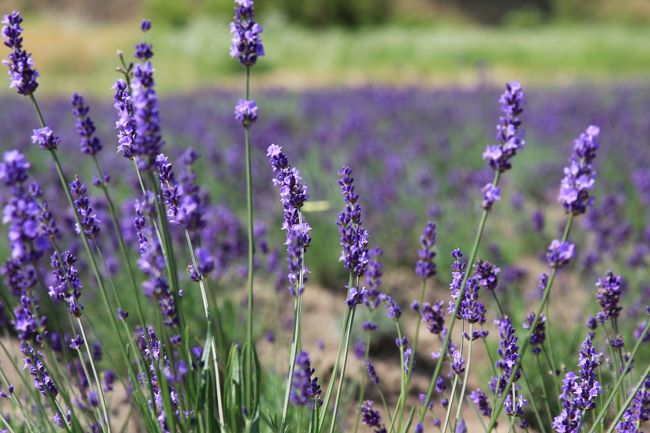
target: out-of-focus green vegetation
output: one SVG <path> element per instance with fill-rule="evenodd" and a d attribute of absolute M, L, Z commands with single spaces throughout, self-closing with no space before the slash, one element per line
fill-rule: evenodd
<path fill-rule="evenodd" d="M 271 15 L 262 21 L 265 26 L 264 42 L 268 54 L 255 70 L 257 86 L 299 88 L 364 84 L 369 82 L 392 85 L 444 86 L 452 84 L 472 86 L 482 82 L 500 83 L 515 77 L 528 84 L 547 85 L 575 81 L 590 82 L 647 80 L 650 76 L 650 27 L 634 27 L 616 24 L 592 24 L 494 28 L 468 25 L 405 26 L 396 24 L 353 30 L 338 27 L 316 30 L 290 24 L 276 16 Z M 42 92 L 60 93 L 79 91 L 107 97 L 117 74 L 113 71 L 117 65 L 116 49 L 122 49 L 130 57 L 134 45 L 141 37 L 136 19 L 105 24 L 51 15 L 33 15 L 26 18 L 25 46 L 32 52 L 41 76 Z M 193 20 L 190 24 L 179 28 L 154 22 L 154 28 L 147 36 L 154 44 L 158 89 L 167 93 L 205 86 L 229 86 L 239 82 L 242 76 L 239 65 L 228 57 L 230 38 L 228 27 L 230 15 L 223 14 Z"/>

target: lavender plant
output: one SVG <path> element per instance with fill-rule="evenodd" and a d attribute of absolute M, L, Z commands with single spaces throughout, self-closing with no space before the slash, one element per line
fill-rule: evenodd
<path fill-rule="evenodd" d="M 559 317 L 548 307 L 558 274 L 571 272 L 582 243 L 570 237 L 576 218 L 587 213 L 591 228 L 605 232 L 609 225 L 593 213 L 599 128 L 591 125 L 577 139 L 560 183 L 558 199 L 567 216 L 560 236 L 551 240 L 544 256 L 549 270 L 539 276 L 537 310 L 520 314 L 503 300 L 501 284 L 512 279 L 500 263 L 503 257 L 481 258 L 489 215 L 503 205 L 505 172 L 518 170 L 513 158 L 524 149 L 524 92 L 519 82 L 508 83 L 501 97 L 496 142 L 482 153 L 494 177 L 480 188 L 481 217 L 468 255 L 453 249 L 448 299 L 433 299 L 427 289 L 439 285 L 437 258 L 438 224 L 429 220 L 422 231 L 416 262 L 409 265 L 420 292 L 407 310 L 400 306 L 404 296 L 389 293 L 383 282 L 382 248 L 371 248 L 365 203 L 371 196 L 347 164 L 338 172 L 343 208 L 335 222 L 338 229 L 341 269 L 348 277 L 338 296 L 344 309 L 338 347 L 329 375 L 308 351 L 303 337 L 308 278 L 307 258 L 319 240 L 311 231 L 307 185 L 286 155 L 299 153 L 293 147 L 268 146 L 269 179 L 279 192 L 286 252 L 286 271 L 279 265 L 278 254 L 264 238 L 265 228 L 254 223 L 252 127 L 258 119 L 258 108 L 250 93 L 251 68 L 265 54 L 252 0 L 236 0 L 230 54 L 245 67 L 245 97 L 236 104 L 234 119 L 244 130 L 244 150 L 236 153 L 243 168 L 246 202 L 245 224 L 224 206 L 213 205 L 197 174 L 198 153 L 189 148 L 174 162 L 174 149 L 165 145 L 153 64 L 154 50 L 147 37 L 152 22 L 141 22 L 142 41 L 135 45 L 133 62 L 120 53 L 114 100 L 116 148 L 133 166 L 135 196 L 119 210 L 115 184 L 99 159 L 108 142 L 100 140 L 86 99 L 74 93 L 71 102 L 81 153 L 92 160 L 98 197 L 85 184 L 82 172 L 70 175 L 60 152 L 63 141 L 45 118 L 37 99 L 38 74 L 30 53 L 23 47 L 22 15 L 16 11 L 4 16 L 2 36 L 10 52 L 7 59 L 11 87 L 30 101 L 36 115 L 31 141 L 50 157 L 66 202 L 50 205 L 51 194 L 30 178 L 33 165 L 20 150 L 6 150 L 0 163 L 0 181 L 4 186 L 2 224 L 7 227 L 8 253 L 0 272 L 3 278 L 0 321 L 8 335 L 0 344 L 11 365 L 12 374 L 3 366 L 0 376 L 0 397 L 8 400 L 9 414 L 0 417 L 7 432 L 109 432 L 113 431 L 258 433 L 343 431 L 350 413 L 356 433 L 361 424 L 377 433 L 442 431 L 466 432 L 472 408 L 484 432 L 493 432 L 499 423 L 507 423 L 508 431 L 640 433 L 649 419 L 650 369 L 639 355 L 649 338 L 650 318 L 630 327 L 620 319 L 629 282 L 611 271 L 596 280 L 592 299 L 599 310 L 578 333 L 586 333 L 577 358 L 578 373 L 564 370 L 558 358 Z M 255 275 L 265 255 L 269 269 L 285 290 L 271 296 L 294 301 L 287 361 L 279 372 L 258 360 L 255 319 L 261 310 L 254 302 Z M 381 321 L 389 323 L 400 390 L 395 396 L 385 393 L 372 348 Z M 244 263 L 246 314 L 227 306 L 225 276 L 240 260 Z M 470 392 L 470 375 L 488 366 L 493 379 Z M 371 319 L 361 325 L 365 338 L 353 346 L 355 319 L 367 309 Z M 23 370 L 6 344 L 11 337 L 19 341 Z M 361 360 L 360 378 L 351 375 L 350 351 Z M 491 365 L 477 365 L 478 341 L 482 342 Z M 434 363 L 432 370 L 418 360 L 425 346 Z M 126 422 L 119 424 L 115 411 L 128 406 Z M 436 343 L 421 338 L 423 324 Z M 116 344 L 100 344 L 110 332 Z M 600 233 L 600 245 L 606 245 L 610 235 Z M 496 353 L 489 336 L 498 334 Z M 642 267 L 642 251 L 633 262 Z M 637 306 L 637 317 L 650 311 Z M 195 315 L 194 303 L 201 306 L 202 314 Z M 258 290 L 267 290 L 271 284 L 258 284 Z M 416 401 L 412 397 L 420 389 L 425 390 Z M 493 298 L 494 310 L 483 298 Z M 386 318 L 377 318 L 382 305 Z"/>

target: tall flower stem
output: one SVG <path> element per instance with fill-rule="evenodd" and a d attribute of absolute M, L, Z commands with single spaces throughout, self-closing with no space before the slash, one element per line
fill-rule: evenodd
<path fill-rule="evenodd" d="M 339 342 L 339 347 L 328 385 L 323 405 L 322 416 L 319 422 L 319 426 L 318 431 L 321 432 L 324 426 L 326 413 L 335 383 L 339 368 L 339 364 L 344 343 L 344 338 L 341 338 Z M 343 332 L 342 337 L 346 335 L 351 314 L 351 308 L 346 308 L 343 320 Z M 352 276 L 350 274 L 350 284 L 352 280 Z"/>
<path fill-rule="evenodd" d="M 349 353 L 349 349 L 352 327 L 354 320 L 356 310 L 356 306 L 351 306 L 353 307 L 349 307 L 350 311 L 350 319 L 346 331 L 345 338 L 345 342 L 343 354 L 343 361 L 341 369 L 341 373 L 337 391 L 336 396 L 334 401 L 334 405 L 329 433 L 333 433 L 335 427 L 337 416 L 338 407 L 340 400 L 343 384 L 345 379 L 345 375 Z"/>
<path fill-rule="evenodd" d="M 247 225 L 248 239 L 248 264 L 247 287 L 247 317 L 246 340 L 248 347 L 246 354 L 245 365 L 248 378 L 245 382 L 245 400 L 248 404 L 252 402 L 252 395 L 253 365 L 253 308 L 254 304 L 253 293 L 254 263 L 254 243 L 253 210 L 252 171 L 250 135 L 250 126 L 244 126 L 246 170 Z M 245 88 L 246 100 L 250 100 L 250 67 L 246 66 L 246 80 Z"/>
<path fill-rule="evenodd" d="M 104 194 L 108 207 L 109 212 L 117 237 L 119 248 L 125 265 L 132 284 L 140 321 L 141 321 L 141 326 L 145 327 L 146 323 L 144 312 L 142 305 L 140 292 L 136 281 L 135 274 L 123 236 L 116 210 L 108 189 L 102 179 L 103 173 L 97 157 L 93 154 L 92 158 L 95 164 L 97 171 L 97 175 L 101 182 L 101 188 Z"/>
<path fill-rule="evenodd" d="M 468 345 L 468 355 L 463 382 L 461 387 L 460 396 L 458 400 L 458 404 L 455 416 L 455 423 L 457 423 L 460 418 L 462 405 L 465 395 L 469 373 L 471 365 L 473 340 L 472 341 L 473 328 L 473 324 L 470 323 L 469 329 L 469 333 L 470 339 Z"/>
<path fill-rule="evenodd" d="M 519 353 L 519 357 L 506 384 L 505 389 L 509 389 L 512 385 L 517 372 L 521 366 L 522 361 L 525 354 L 530 345 L 531 337 L 537 326 L 540 318 L 545 308 L 549 298 L 551 289 L 558 271 L 558 267 L 553 267 L 551 273 L 545 286 L 541 302 L 535 315 L 535 317 L 529 328 L 529 332 L 524 339 Z M 495 428 L 498 417 L 503 407 L 507 395 L 504 393 L 496 402 L 488 428 L 489 433 Z M 568 238 L 574 219 L 574 215 L 570 214 L 566 222 L 561 242 L 566 242 Z"/>
<path fill-rule="evenodd" d="M 650 363 L 641 376 L 639 381 L 637 383 L 632 389 L 628 397 L 620 409 L 608 428 L 606 433 L 612 433 L 617 426 L 620 419 L 623 415 L 631 403 L 634 398 L 646 381 L 650 373 Z"/>
<path fill-rule="evenodd" d="M 370 338 L 370 333 L 366 332 L 364 355 L 363 359 L 364 363 L 362 367 L 361 375 L 361 382 L 357 407 L 355 419 L 355 424 L 354 428 L 353 433 L 357 433 L 360 423 L 361 413 L 360 409 L 365 396 L 365 394 L 367 383 L 367 376 L 363 370 L 366 366 L 369 360 Z"/>
<path fill-rule="evenodd" d="M 625 377 L 625 373 L 619 376 L 619 377 L 611 391 L 604 405 L 602 405 L 601 409 L 592 426 L 588 433 L 594 433 L 597 427 L 606 415 L 610 406 L 611 405 L 621 386 Z M 643 342 L 650 329 L 650 319 L 646 324 L 633 349 L 629 356 L 629 358 L 624 367 L 623 372 L 627 372 L 630 368 L 634 360 L 635 355 Z M 650 366 L 648 366 L 642 378 L 646 377 L 650 372 Z M 622 407 L 619 411 L 625 411 Z"/>
<path fill-rule="evenodd" d="M 222 396 L 219 367 L 218 363 L 217 348 L 212 330 L 214 323 L 210 312 L 206 289 L 203 278 L 199 278 L 199 283 L 204 311 L 204 313 L 207 324 L 210 342 L 211 357 L 212 359 L 215 372 L 215 382 L 217 397 L 217 403 L 219 419 L 220 429 L 223 429 L 224 423 L 225 421 L 223 409 Z M 187 244 L 191 257 L 194 268 L 198 270 L 198 264 L 188 229 L 184 231 Z"/>
<path fill-rule="evenodd" d="M 408 392 L 411 379 L 413 375 L 413 369 L 417 352 L 417 351 L 422 320 L 422 314 L 420 310 L 418 313 L 418 320 L 412 347 L 412 355 L 409 360 L 409 364 L 407 370 L 404 387 L 405 392 Z M 421 307 L 424 301 L 427 280 L 425 277 L 422 281 L 419 295 L 418 304 Z M 405 395 L 400 408 L 399 417 L 401 423 L 405 408 Z"/>
<path fill-rule="evenodd" d="M 406 403 L 406 388 L 405 390 L 407 372 L 405 372 L 405 353 L 403 343 L 402 345 L 403 339 L 401 329 L 398 322 L 395 322 L 396 328 L 396 332 L 398 337 L 397 341 L 399 346 L 400 360 L 400 392 L 395 413 L 395 417 L 391 420 L 388 432 L 392 433 L 396 420 L 397 422 L 397 431 L 399 431 L 401 427 L 403 409 Z"/>
<path fill-rule="evenodd" d="M 438 359 L 427 390 L 426 397 L 418 418 L 418 422 L 422 423 L 426 414 L 426 409 L 430 403 L 432 398 L 436 381 L 440 375 L 445 357 L 446 349 L 448 347 L 452 332 L 456 319 L 457 314 L 466 289 L 467 281 L 476 258 L 483 234 L 490 208 L 483 210 L 474 242 L 467 264 L 466 271 L 460 287 L 459 293 L 454 306 L 454 310 L 451 317 L 447 332 L 443 341 L 442 346 L 441 355 Z M 501 173 L 497 171 L 492 182 L 492 186 L 497 187 Z"/>

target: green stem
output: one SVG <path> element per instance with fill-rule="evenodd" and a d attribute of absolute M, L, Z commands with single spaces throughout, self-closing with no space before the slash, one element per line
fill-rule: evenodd
<path fill-rule="evenodd" d="M 210 340 L 211 357 L 215 371 L 215 384 L 217 396 L 217 403 L 220 429 L 222 429 L 225 424 L 225 419 L 223 410 L 222 395 L 216 343 L 213 334 L 212 334 L 213 322 L 212 316 L 210 312 L 208 299 L 203 277 L 202 275 L 199 281 L 200 290 L 204 309 L 204 313 L 208 329 L 208 337 Z M 190 235 L 187 229 L 185 231 L 185 237 L 193 265 L 198 273 L 198 264 Z"/>
<path fill-rule="evenodd" d="M 461 390 L 460 396 L 458 402 L 457 410 L 455 416 L 455 423 L 460 419 L 460 414 L 463 403 L 469 375 L 469 371 L 471 366 L 472 350 L 472 345 L 473 341 L 472 338 L 473 328 L 473 324 L 470 323 L 469 331 L 470 339 L 468 346 L 468 358 Z"/>
<path fill-rule="evenodd" d="M 357 307 L 353 306 L 348 308 L 351 310 L 349 323 L 346 332 L 345 338 L 345 342 L 343 354 L 343 363 L 341 369 L 341 373 L 337 391 L 335 398 L 331 424 L 330 426 L 329 433 L 333 433 L 336 424 L 338 407 L 340 401 L 341 393 L 343 385 L 345 378 L 345 372 L 346 370 L 349 352 L 349 348 L 352 326 L 353 325 L 356 308 Z"/>
<path fill-rule="evenodd" d="M 364 399 L 365 395 L 366 386 L 367 380 L 367 375 L 365 371 L 366 366 L 369 360 L 370 338 L 370 331 L 366 331 L 365 345 L 364 358 L 364 362 L 361 368 L 361 384 L 359 392 L 359 396 L 356 411 L 354 433 L 357 433 L 360 423 L 361 413 L 360 409 Z"/>
<path fill-rule="evenodd" d="M 542 300 L 535 315 L 535 317 L 524 340 L 519 353 L 519 357 L 507 382 L 505 389 L 508 389 L 512 384 L 518 370 L 521 366 L 522 360 L 526 352 L 529 347 L 532 334 L 536 328 L 540 317 L 549 299 L 550 291 L 558 271 L 556 266 L 552 270 L 544 290 Z M 498 416 L 503 408 L 507 394 L 505 392 L 496 402 L 488 428 L 489 433 L 495 428 Z M 570 214 L 567 220 L 562 238 L 562 242 L 566 242 L 574 219 L 574 215 Z"/>
<path fill-rule="evenodd" d="M 609 408 L 620 387 L 623 382 L 625 376 L 623 373 L 617 380 L 606 401 L 599 413 L 594 424 L 591 428 L 588 433 L 594 433 L 597 425 L 601 422 L 606 415 Z M 631 353 L 623 371 L 627 372 L 629 369 L 639 348 L 644 340 L 645 337 L 650 329 L 650 319 L 646 324 Z M 646 371 L 643 377 L 648 376 L 648 368 Z"/>
<path fill-rule="evenodd" d="M 249 348 L 246 352 L 246 370 L 248 378 L 245 382 L 245 400 L 247 405 L 250 405 L 252 401 L 252 393 L 251 382 L 253 379 L 253 314 L 254 300 L 253 296 L 254 260 L 254 239 L 253 216 L 252 164 L 251 160 L 250 127 L 246 125 L 244 129 L 245 139 L 246 179 L 246 188 L 248 247 L 248 264 L 247 287 L 247 322 L 246 341 Z M 246 66 L 246 99 L 250 100 L 250 67 Z M 250 406 L 248 410 L 254 410 Z"/>
<path fill-rule="evenodd" d="M 612 433 L 616 427 L 620 419 L 623 415 L 640 389 L 644 384 L 650 374 L 650 364 L 649 364 L 630 394 L 618 412 L 616 416 L 612 421 L 610 425 L 607 430 L 607 433 Z M 593 430 L 594 425 L 591 429 Z"/>
<path fill-rule="evenodd" d="M 437 360 L 433 374 L 427 390 L 425 401 L 420 412 L 418 422 L 422 423 L 426 414 L 426 409 L 431 401 L 433 395 L 435 384 L 441 372 L 447 349 L 452 333 L 453 327 L 455 323 L 457 314 L 466 289 L 467 281 L 476 258 L 485 227 L 487 219 L 489 213 L 489 209 L 484 209 L 481 217 L 476 235 L 469 259 L 466 266 L 466 271 L 454 307 L 448 329 L 442 344 L 441 355 Z M 492 185 L 497 187 L 501 173 L 497 171 L 495 174 Z"/>

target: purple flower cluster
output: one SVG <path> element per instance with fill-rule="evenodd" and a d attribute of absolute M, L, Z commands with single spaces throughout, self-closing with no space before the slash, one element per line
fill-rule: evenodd
<path fill-rule="evenodd" d="M 445 321 L 444 316 L 445 312 L 443 308 L 444 304 L 444 301 L 438 301 L 431 304 L 429 303 L 424 303 L 421 309 L 422 321 L 424 321 L 429 331 L 430 332 L 435 335 L 441 335 L 445 329 L 444 326 Z"/>
<path fill-rule="evenodd" d="M 524 99 L 524 93 L 521 86 L 518 82 L 513 81 L 506 85 L 506 89 L 499 99 L 503 115 L 499 119 L 499 123 L 497 126 L 497 139 L 500 144 L 487 146 L 482 158 L 488 161 L 493 170 L 503 172 L 511 168 L 511 159 L 516 155 L 517 151 L 523 148 L 525 143 L 524 138 L 524 132 L 520 130 L 521 122 L 519 118 L 523 111 Z M 489 194 L 494 199 L 498 196 L 498 192 L 493 191 Z"/>
<path fill-rule="evenodd" d="M 575 254 L 575 245 L 568 242 L 563 242 L 559 240 L 555 239 L 550 244 L 547 251 L 546 258 L 548 265 L 552 268 L 560 268 L 568 264 Z"/>
<path fill-rule="evenodd" d="M 499 376 L 494 376 L 490 383 L 490 387 L 493 393 L 499 396 L 506 392 L 510 395 L 510 391 L 505 389 L 506 386 L 511 377 L 514 375 L 512 382 L 514 385 L 520 377 L 522 371 L 514 368 L 519 359 L 519 350 L 518 339 L 510 318 L 506 317 L 495 321 L 499 329 L 500 343 L 498 351 L 500 359 L 495 362 L 495 365 L 500 372 Z"/>
<path fill-rule="evenodd" d="M 562 391 L 560 398 L 562 405 L 562 410 L 560 414 L 554 418 L 553 427 L 557 433 L 576 433 L 582 430 L 585 413 L 589 410 L 595 407 L 596 401 L 601 392 L 601 385 L 597 379 L 597 370 L 600 364 L 601 355 L 597 353 L 593 345 L 592 338 L 588 337 L 584 340 L 579 356 L 578 364 L 580 368 L 580 374 L 579 376 L 572 372 L 566 373 L 563 380 Z"/>
<path fill-rule="evenodd" d="M 483 289 L 493 291 L 497 288 L 498 280 L 498 275 L 501 269 L 486 260 L 478 259 L 474 267 L 474 277 L 479 286 Z"/>
<path fill-rule="evenodd" d="M 234 18 L 230 25 L 232 37 L 232 42 L 230 50 L 230 56 L 237 59 L 243 65 L 247 67 L 251 67 L 257 62 L 258 58 L 264 56 L 265 53 L 261 38 L 263 31 L 263 27 L 254 21 L 254 4 L 253 0 L 235 0 L 236 4 Z"/>
<path fill-rule="evenodd" d="M 52 254 L 51 261 L 53 279 L 53 283 L 49 287 L 49 295 L 52 300 L 59 302 L 64 302 L 68 305 L 70 313 L 76 317 L 81 316 L 83 306 L 77 302 L 81 295 L 82 284 L 79 278 L 77 269 L 75 265 L 77 258 L 69 251 L 65 251 L 60 255 L 56 252 Z"/>
<path fill-rule="evenodd" d="M 87 188 L 76 175 L 75 178 L 70 184 L 70 188 L 75 207 L 80 219 L 80 226 L 76 226 L 77 233 L 83 232 L 89 239 L 95 239 L 100 232 L 99 221 L 90 203 L 90 200 L 87 194 Z"/>
<path fill-rule="evenodd" d="M 583 214 L 592 201 L 589 191 L 594 185 L 596 174 L 591 164 L 595 158 L 599 146 L 596 139 L 600 131 L 599 127 L 591 125 L 574 142 L 574 149 L 568 165 L 564 169 L 564 177 L 561 182 L 560 191 L 558 199 L 562 204 L 567 212 L 576 215 Z"/>
<path fill-rule="evenodd" d="M 386 429 L 384 425 L 380 413 L 374 408 L 374 402 L 367 400 L 362 403 L 361 409 L 361 419 L 364 424 L 370 428 L 372 428 L 374 433 L 386 433 Z"/>
<path fill-rule="evenodd" d="M 290 399 L 291 403 L 297 406 L 306 406 L 313 408 L 315 404 L 318 405 L 322 404 L 320 399 L 321 389 L 318 383 L 318 378 L 313 376 L 315 371 L 311 366 L 310 358 L 307 352 L 303 351 L 296 356 L 296 369 L 294 372 L 292 380 L 292 387 L 290 395 Z"/>
<path fill-rule="evenodd" d="M 363 225 L 361 207 L 358 202 L 359 196 L 355 191 L 353 179 L 351 175 L 353 171 L 348 167 L 344 165 L 339 172 L 339 184 L 345 203 L 345 207 L 338 217 L 337 224 L 339 228 L 340 239 L 342 248 L 342 253 L 340 261 L 344 262 L 345 269 L 357 276 L 361 276 L 365 273 L 368 262 L 368 233 Z"/>
<path fill-rule="evenodd" d="M 15 88 L 18 93 L 22 95 L 30 95 L 37 89 L 38 85 L 37 79 L 39 75 L 38 71 L 34 69 L 34 64 L 30 53 L 25 50 L 22 45 L 23 40 L 22 35 L 23 28 L 20 25 L 23 20 L 22 15 L 17 10 L 4 16 L 2 22 L 3 26 L 2 30 L 3 44 L 12 50 L 7 59 L 1 62 L 8 66 L 8 71 L 10 79 L 10 87 Z"/>
<path fill-rule="evenodd" d="M 308 271 L 304 263 L 304 256 L 307 249 L 311 245 L 310 227 L 301 214 L 301 209 L 308 198 L 307 187 L 302 181 L 299 171 L 290 165 L 286 156 L 282 151 L 281 146 L 271 145 L 266 151 L 274 174 L 273 183 L 279 190 L 283 209 L 284 220 L 281 228 L 286 231 L 286 237 L 289 291 L 294 297 L 304 292 L 304 285 Z"/>
<path fill-rule="evenodd" d="M 141 42 L 136 44 L 134 57 L 142 61 L 146 61 L 153 57 L 152 44 L 145 42 Z M 151 21 L 147 20 L 142 20 L 140 26 L 141 31 L 145 34 L 151 29 Z"/>
<path fill-rule="evenodd" d="M 127 159 L 132 159 L 135 155 L 135 147 L 136 125 L 134 117 L 134 112 L 131 94 L 128 84 L 124 80 L 120 79 L 115 82 L 113 87 L 114 91 L 114 107 L 116 111 L 118 119 L 115 124 L 118 134 L 118 151 L 122 153 Z"/>
<path fill-rule="evenodd" d="M 632 403 L 624 413 L 622 419 L 617 425 L 617 433 L 642 433 L 641 427 L 650 420 L 650 376 L 645 381 L 643 386 L 633 398 Z"/>
<path fill-rule="evenodd" d="M 50 375 L 44 362 L 44 358 L 43 354 L 28 342 L 22 342 L 20 348 L 23 355 L 25 368 L 29 370 L 31 376 L 32 376 L 34 388 L 43 395 L 50 398 L 55 398 L 58 394 L 58 389 L 54 381 Z"/>
<path fill-rule="evenodd" d="M 239 121 L 243 126 L 247 128 L 256 122 L 258 116 L 257 114 L 258 108 L 254 100 L 250 100 L 240 99 L 237 104 L 235 108 L 235 119 Z"/>
<path fill-rule="evenodd" d="M 60 138 L 54 134 L 53 130 L 49 127 L 46 126 L 41 128 L 33 130 L 33 134 L 31 137 L 32 143 L 39 146 L 43 149 L 52 151 L 57 149 L 60 142 Z"/>
<path fill-rule="evenodd" d="M 530 338 L 529 342 L 532 349 L 532 353 L 538 354 L 542 351 L 541 346 L 544 344 L 546 336 L 546 315 L 541 314 L 534 329 L 531 328 L 535 319 L 535 313 L 529 312 L 526 317 L 526 319 L 522 326 L 526 329 L 531 330 Z"/>
<path fill-rule="evenodd" d="M 82 152 L 93 156 L 100 152 L 102 148 L 101 142 L 95 134 L 96 128 L 93 121 L 89 116 L 89 108 L 84 99 L 80 94 L 74 93 L 71 100 L 72 108 L 73 106 L 72 112 L 76 119 L 76 129 L 81 138 L 80 148 Z"/>
<path fill-rule="evenodd" d="M 491 209 L 494 203 L 501 199 L 501 193 L 500 188 L 488 182 L 481 190 L 483 196 L 482 207 L 487 210 Z"/>
<path fill-rule="evenodd" d="M 133 155 L 138 157 L 138 165 L 141 169 L 146 170 L 152 167 L 164 144 L 160 126 L 159 105 L 153 76 L 154 69 L 151 63 L 147 60 L 144 64 L 136 64 L 133 75 L 131 102 L 133 109 L 133 116 L 135 127 L 135 136 L 132 149 Z"/>
<path fill-rule="evenodd" d="M 420 239 L 421 247 L 418 253 L 418 260 L 415 269 L 415 274 L 423 278 L 430 278 L 436 274 L 436 265 L 434 261 L 436 254 L 433 250 L 436 242 L 436 224 L 430 221 L 426 225 Z"/>
<path fill-rule="evenodd" d="M 475 389 L 468 395 L 477 408 L 482 415 L 486 417 L 490 417 L 492 413 L 492 409 L 487 396 L 486 393 L 479 389 Z"/>
<path fill-rule="evenodd" d="M 620 312 L 622 308 L 619 304 L 620 298 L 622 293 L 625 288 L 625 281 L 622 276 L 615 275 L 610 270 L 603 278 L 599 278 L 596 283 L 597 290 L 596 297 L 602 309 L 602 311 L 598 313 L 598 319 L 601 323 L 607 320 L 616 320 L 619 316 Z"/>
<path fill-rule="evenodd" d="M 365 275 L 365 280 L 366 286 L 363 292 L 363 302 L 370 310 L 374 310 L 379 306 L 380 300 L 383 271 L 383 265 L 380 259 L 383 253 L 382 248 L 374 248 L 368 252 L 368 263 Z"/>

